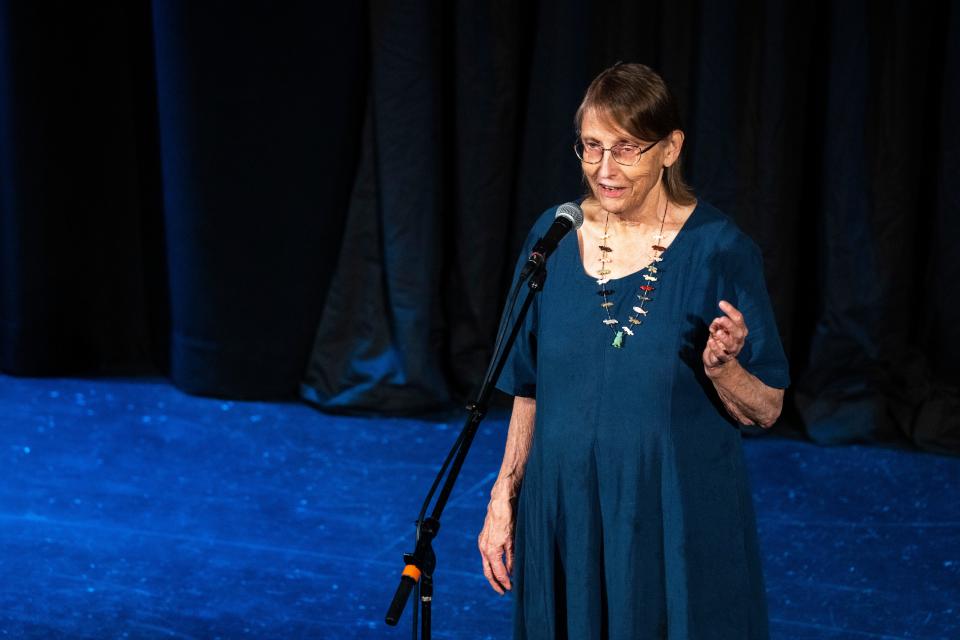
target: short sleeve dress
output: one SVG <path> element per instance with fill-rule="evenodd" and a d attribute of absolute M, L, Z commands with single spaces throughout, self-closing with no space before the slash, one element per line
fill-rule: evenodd
<path fill-rule="evenodd" d="M 701 201 L 661 258 L 655 283 L 647 283 L 640 272 L 607 283 L 613 317 L 625 322 L 644 284 L 654 284 L 647 315 L 619 349 L 612 347 L 613 331 L 601 321 L 606 318 L 595 277 L 584 271 L 575 234 L 567 235 L 547 262 L 547 282 L 532 306 L 497 385 L 505 393 L 537 399 L 535 432 L 518 504 L 514 570 L 514 637 L 519 639 L 634 640 L 647 638 L 741 640 L 768 638 L 765 594 L 752 501 L 746 475 L 739 428 L 724 410 L 703 371 L 701 357 L 710 321 L 719 314 L 718 300 L 727 299 L 742 312 L 750 332 L 738 361 L 767 385 L 783 389 L 789 385 L 788 369 L 764 281 L 762 257 L 756 245 L 725 214 Z M 523 256 L 549 227 L 556 208 L 545 211 L 529 235 Z"/>

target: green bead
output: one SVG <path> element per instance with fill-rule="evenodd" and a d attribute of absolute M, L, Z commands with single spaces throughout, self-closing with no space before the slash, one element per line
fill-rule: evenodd
<path fill-rule="evenodd" d="M 615 335 L 612 345 L 615 348 L 621 348 L 623 341 L 623 330 L 619 330 Z"/>

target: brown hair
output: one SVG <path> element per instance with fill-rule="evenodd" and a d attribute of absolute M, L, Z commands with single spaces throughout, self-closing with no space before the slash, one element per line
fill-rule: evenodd
<path fill-rule="evenodd" d="M 589 109 L 595 110 L 638 139 L 651 141 L 660 140 L 674 131 L 682 129 L 676 100 L 660 75 L 645 65 L 637 63 L 618 63 L 599 74 L 590 84 L 575 116 L 576 132 L 580 134 L 584 114 Z M 681 162 L 682 155 L 671 166 L 664 169 L 663 182 L 669 200 L 681 205 L 693 204 L 696 200 L 692 190 L 683 179 Z"/>

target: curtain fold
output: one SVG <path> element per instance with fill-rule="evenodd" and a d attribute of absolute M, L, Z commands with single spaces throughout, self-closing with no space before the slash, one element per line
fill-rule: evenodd
<path fill-rule="evenodd" d="M 165 228 L 171 305 L 170 376 L 179 387 L 194 393 L 243 397 L 273 397 L 289 394 L 303 373 L 312 334 L 319 317 L 341 243 L 348 184 L 357 163 L 356 140 L 362 119 L 366 43 L 362 6 L 350 3 L 328 7 L 313 3 L 202 3 L 170 1 L 153 3 L 153 16 Z"/>
<path fill-rule="evenodd" d="M 372 47 L 368 115 L 363 135 L 361 168 L 355 177 L 348 229 L 333 291 L 317 336 L 304 389 L 305 395 L 327 409 L 388 407 L 395 411 L 417 411 L 442 405 L 449 400 L 442 364 L 441 336 L 445 326 L 439 284 L 443 274 L 445 226 L 452 213 L 445 208 L 452 171 L 443 158 L 445 148 L 454 144 L 441 104 L 451 90 L 452 77 L 443 72 L 443 32 L 449 21 L 441 3 L 408 2 L 374 3 L 369 19 Z"/>
<path fill-rule="evenodd" d="M 940 407 L 957 405 L 955 373 L 938 382 L 930 365 L 935 352 L 923 351 L 930 338 L 930 310 L 945 304 L 955 314 L 956 302 L 928 292 L 929 261 L 937 230 L 937 193 L 941 176 L 930 168 L 936 161 L 939 134 L 933 134 L 929 125 L 940 121 L 944 66 L 948 16 L 900 2 L 891 11 L 867 4 L 847 3 L 832 6 L 824 156 L 821 248 L 817 253 L 821 267 L 817 287 L 823 293 L 808 364 L 798 385 L 797 402 L 808 434 L 818 442 L 831 443 L 894 439 L 902 433 L 924 443 L 931 428 L 954 433 L 945 439 L 960 443 L 960 425 Z M 956 353 L 955 345 L 933 339 L 941 348 Z"/>

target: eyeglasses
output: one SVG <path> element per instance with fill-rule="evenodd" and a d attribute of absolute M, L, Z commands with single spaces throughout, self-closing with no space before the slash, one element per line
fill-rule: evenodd
<path fill-rule="evenodd" d="M 650 150 L 660 142 L 662 138 L 643 148 L 637 145 L 626 143 L 615 145 L 609 149 L 596 142 L 588 142 L 578 141 L 574 146 L 574 150 L 578 158 L 583 162 L 590 164 L 597 164 L 601 162 L 605 151 L 610 151 L 614 161 L 621 165 L 628 166 L 634 166 L 639 163 L 642 154 Z"/>

